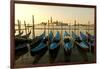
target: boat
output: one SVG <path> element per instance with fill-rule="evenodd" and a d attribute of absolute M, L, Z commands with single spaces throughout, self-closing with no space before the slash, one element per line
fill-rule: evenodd
<path fill-rule="evenodd" d="M 48 49 L 47 46 L 46 41 L 47 41 L 45 37 L 44 36 L 38 46 L 35 47 L 30 49 L 32 50 L 30 51 L 31 55 L 32 56 L 44 54 L 47 50 Z"/>
<path fill-rule="evenodd" d="M 72 31 L 72 36 L 73 40 L 77 42 L 81 42 L 81 40 L 79 36 L 77 35 L 76 34 L 76 33 Z"/>
<path fill-rule="evenodd" d="M 15 47 L 15 58 L 16 60 L 21 56 L 27 53 L 28 52 L 28 48 L 26 42 L 25 44 L 21 44 Z"/>
<path fill-rule="evenodd" d="M 60 45 L 59 41 L 60 43 L 60 35 L 59 31 L 57 31 L 55 37 L 54 36 L 53 41 L 50 45 L 49 48 L 49 52 L 50 58 L 55 59 L 57 55 Z"/>
<path fill-rule="evenodd" d="M 54 38 L 52 44 L 51 42 L 50 48 L 49 46 L 50 51 L 55 51 L 56 48 L 58 48 L 58 45 L 60 41 L 60 34 L 58 30 Z"/>
<path fill-rule="evenodd" d="M 74 35 L 72 32 L 72 37 L 76 38 L 77 39 L 73 39 L 76 40 L 74 42 L 74 46 L 77 47 L 78 50 L 81 54 L 84 59 L 84 61 L 88 62 L 86 61 L 88 61 L 87 52 L 89 52 L 89 47 L 87 42 L 83 41 L 80 37 L 81 36 L 79 36 L 74 33 Z M 75 36 L 76 36 L 77 37 L 75 37 Z"/>
<path fill-rule="evenodd" d="M 89 40 L 94 40 L 95 36 L 90 34 L 91 33 L 86 32 L 87 36 Z"/>
<path fill-rule="evenodd" d="M 57 31 L 55 36 L 53 40 L 53 42 L 54 42 L 58 43 L 60 40 L 60 35 L 59 31 Z"/>
<path fill-rule="evenodd" d="M 28 34 L 22 36 L 16 37 L 15 38 L 15 46 L 16 46 L 20 44 L 29 43 L 31 43 L 32 39 L 29 38 L 30 33 L 31 35 L 31 30 Z"/>
<path fill-rule="evenodd" d="M 77 43 L 78 50 L 79 49 L 80 49 L 84 52 L 88 52 L 89 51 L 89 47 L 87 42 L 81 41 L 83 42 Z"/>
<path fill-rule="evenodd" d="M 80 38 L 81 40 L 86 42 L 87 41 L 87 37 L 84 33 L 80 32 Z"/>
<path fill-rule="evenodd" d="M 93 54 L 95 50 L 94 46 L 95 48 L 95 40 L 94 36 L 87 32 L 86 31 L 88 41 L 87 39 L 88 44 L 89 43 L 90 50 Z"/>
<path fill-rule="evenodd" d="M 86 33 L 87 35 L 81 33 L 81 37 L 86 36 L 85 37 L 83 40 L 86 44 L 87 43 L 88 46 L 91 52 L 94 53 L 94 44 L 95 46 L 94 42 L 95 43 L 94 38 L 95 37 L 87 32 Z M 82 36 L 82 35 L 83 35 L 84 36 Z M 85 40 L 85 38 L 86 38 L 86 39 Z"/>
<path fill-rule="evenodd" d="M 63 37 L 64 37 L 63 40 L 64 45 L 63 43 L 64 47 L 64 51 L 66 55 L 66 56 L 71 55 L 71 51 L 73 47 L 72 42 L 70 38 L 68 33 L 65 31 Z"/>
<path fill-rule="evenodd" d="M 84 39 L 80 39 L 83 37 L 79 38 L 81 37 L 77 35 L 73 32 L 72 31 L 72 36 L 75 41 L 75 44 L 79 50 L 85 52 L 89 51 L 88 43 L 84 41 L 82 40 Z"/>
<path fill-rule="evenodd" d="M 53 33 L 51 30 L 48 36 L 48 38 L 49 46 L 53 41 L 53 36 L 54 38 Z"/>
<path fill-rule="evenodd" d="M 65 31 L 62 37 L 63 37 L 64 40 L 65 36 L 71 36 L 66 32 L 68 31 Z"/>
<path fill-rule="evenodd" d="M 31 43 L 30 44 L 31 49 L 32 49 L 39 45 L 41 41 L 45 36 L 45 33 L 43 33 L 39 36 L 35 36 L 37 37 L 33 38 Z M 45 39 L 46 41 L 46 38 Z"/>
<path fill-rule="evenodd" d="M 15 46 L 17 46 L 21 44 L 27 43 L 31 40 L 30 39 L 20 38 L 15 38 Z"/>

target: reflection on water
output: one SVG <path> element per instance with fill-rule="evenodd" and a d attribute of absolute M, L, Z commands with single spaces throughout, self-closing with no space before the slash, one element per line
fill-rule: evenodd
<path fill-rule="evenodd" d="M 54 36 L 57 30 L 58 31 L 61 33 L 61 32 L 64 33 L 62 32 L 66 31 L 71 35 L 73 30 L 74 31 L 75 31 L 78 36 L 80 33 L 81 30 L 83 33 L 86 33 L 86 31 L 94 35 L 94 26 L 93 25 L 91 26 L 62 26 L 62 29 L 61 26 L 56 26 L 52 27 L 54 26 L 49 26 L 49 31 L 48 30 L 48 26 L 45 26 L 41 25 L 43 26 L 39 25 L 35 25 L 35 36 L 38 36 L 44 32 L 44 28 L 46 28 L 45 32 L 46 30 L 46 37 L 48 34 L 48 32 L 52 31 L 53 31 Z M 21 25 L 21 29 L 24 29 L 25 28 L 24 25 Z M 29 31 L 31 30 L 32 33 L 32 26 L 31 28 L 30 26 Z M 17 33 L 18 35 L 18 30 L 16 30 L 15 36 Z M 18 28 L 18 26 L 15 26 L 15 29 L 19 29 Z M 25 30 L 22 30 L 24 31 L 23 36 L 25 33 L 26 35 Z M 32 38 L 32 34 L 31 32 L 30 38 Z M 28 30 L 27 29 L 27 31 L 28 31 Z"/>

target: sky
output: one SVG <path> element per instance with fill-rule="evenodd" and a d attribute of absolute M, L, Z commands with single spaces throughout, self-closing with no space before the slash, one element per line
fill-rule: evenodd
<path fill-rule="evenodd" d="M 64 7 L 60 6 L 55 6 L 41 5 L 24 4 L 15 4 L 15 22 L 16 24 L 18 19 L 21 20 L 21 24 L 23 24 L 25 19 L 26 23 L 32 24 L 32 15 L 34 16 L 34 20 L 35 24 L 38 24 L 42 22 L 47 22 L 52 16 L 53 21 L 57 21 L 57 20 L 61 22 L 74 24 L 75 19 L 77 22 L 77 23 L 84 24 L 88 24 L 88 22 L 89 20 L 91 24 L 94 24 L 94 8 L 89 8 L 75 7 L 66 7 L 68 6 Z"/>

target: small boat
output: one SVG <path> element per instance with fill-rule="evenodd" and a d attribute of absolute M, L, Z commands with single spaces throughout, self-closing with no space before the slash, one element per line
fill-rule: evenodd
<path fill-rule="evenodd" d="M 32 40 L 28 38 L 29 39 L 23 38 L 16 37 L 15 40 L 15 46 L 19 46 L 18 45 L 26 43 L 30 43 Z"/>
<path fill-rule="evenodd" d="M 88 39 L 93 40 L 94 40 L 95 36 L 90 34 L 91 33 L 86 32 Z"/>
<path fill-rule="evenodd" d="M 38 46 L 37 46 L 33 48 L 31 48 L 31 52 L 30 50 L 31 56 L 40 55 L 46 52 L 47 50 L 46 38 L 44 36 L 43 38 Z"/>
<path fill-rule="evenodd" d="M 76 33 L 72 31 L 72 37 L 74 41 L 81 42 L 81 40 L 79 36 L 77 35 L 76 34 Z"/>
<path fill-rule="evenodd" d="M 82 41 L 87 41 L 87 37 L 84 33 L 80 32 L 80 37 Z"/>
<path fill-rule="evenodd" d="M 49 48 L 49 62 L 52 63 L 54 62 L 57 56 L 60 46 L 58 43 L 51 43 L 51 44 Z"/>
<path fill-rule="evenodd" d="M 49 48 L 51 50 L 56 50 L 54 49 L 58 48 L 58 44 L 60 41 L 60 34 L 57 30 L 57 32 L 54 38 L 52 43 L 51 44 Z"/>
<path fill-rule="evenodd" d="M 66 36 L 71 36 L 65 31 L 63 35 L 63 40 L 65 37 Z"/>
<path fill-rule="evenodd" d="M 58 30 L 54 38 L 52 43 L 50 44 L 49 48 L 49 52 L 50 58 L 51 58 L 55 59 L 57 55 L 60 45 L 59 43 L 60 41 L 60 34 Z"/>
<path fill-rule="evenodd" d="M 33 38 L 32 42 L 30 44 L 31 49 L 32 49 L 39 45 L 42 40 L 45 36 L 45 33 L 43 33 L 39 36 L 35 36 L 37 37 Z M 45 38 L 45 40 L 46 40 L 46 39 Z"/>
<path fill-rule="evenodd" d="M 64 36 L 70 36 L 67 32 L 66 30 L 63 35 Z"/>
<path fill-rule="evenodd" d="M 64 47 L 64 51 L 67 56 L 70 55 L 71 55 L 71 51 L 73 47 L 71 40 L 68 33 L 65 31 L 63 36 L 64 38 L 63 37 Z"/>
<path fill-rule="evenodd" d="M 81 41 L 83 42 L 79 42 L 77 45 L 79 50 L 80 49 L 84 52 L 88 52 L 89 51 L 89 47 L 87 42 Z"/>
<path fill-rule="evenodd" d="M 30 40 L 29 35 L 31 34 L 31 30 L 27 35 L 19 36 L 20 37 L 15 37 L 15 46 L 20 45 L 18 44 L 23 44 L 31 41 L 31 38 Z"/>
<path fill-rule="evenodd" d="M 94 36 L 87 32 L 86 31 L 88 41 L 87 39 L 88 44 L 89 42 L 89 47 L 91 47 L 90 50 L 93 54 L 95 50 L 94 48 L 95 46 L 95 40 Z"/>
<path fill-rule="evenodd" d="M 28 48 L 26 42 L 25 44 L 21 44 L 15 47 L 15 58 L 16 60 L 21 56 L 27 53 L 28 52 Z"/>
<path fill-rule="evenodd" d="M 53 42 L 53 36 L 54 38 L 53 33 L 51 30 L 48 37 L 49 45 Z"/>
<path fill-rule="evenodd" d="M 73 32 L 72 33 L 72 37 L 73 37 L 75 41 L 75 45 L 76 45 L 78 49 L 83 50 L 81 51 L 85 52 L 89 51 L 88 43 L 84 41 L 82 41 L 80 37 Z"/>
<path fill-rule="evenodd" d="M 53 40 L 54 42 L 58 43 L 60 40 L 60 34 L 58 30 Z"/>
<path fill-rule="evenodd" d="M 87 43 L 88 47 L 89 47 L 91 52 L 94 53 L 94 44 L 95 40 L 94 42 L 94 36 L 90 34 L 87 32 L 86 31 L 87 37 L 85 34 L 81 33 L 82 40 L 86 43 Z M 84 38 L 83 39 L 83 37 L 84 37 Z"/>

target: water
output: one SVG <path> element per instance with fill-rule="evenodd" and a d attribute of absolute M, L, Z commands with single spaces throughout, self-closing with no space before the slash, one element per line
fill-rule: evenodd
<path fill-rule="evenodd" d="M 61 34 L 61 32 L 64 33 L 62 32 L 67 31 L 71 36 L 72 32 L 72 31 L 76 32 L 77 35 L 80 35 L 80 31 L 86 34 L 86 31 L 92 34 L 93 36 L 94 34 L 94 26 L 93 25 L 91 26 L 64 26 L 60 27 L 62 26 L 58 26 L 54 25 L 56 26 L 49 25 L 49 32 L 52 31 L 54 35 L 55 35 L 58 30 Z M 44 26 L 45 25 L 35 25 L 35 36 L 39 36 L 40 35 L 44 32 L 44 28 L 46 28 L 46 33 L 45 31 L 47 37 L 48 35 L 48 25 Z M 30 37 L 31 39 L 33 35 L 32 34 L 32 27 L 30 27 L 29 30 L 31 30 L 31 34 Z M 21 25 L 21 29 L 25 29 L 24 25 Z M 25 32 L 25 30 L 22 31 L 24 32 L 23 35 L 27 34 Z M 15 29 L 18 29 L 18 27 L 19 26 L 15 26 Z M 18 34 L 18 30 L 17 30 L 15 34 L 15 35 Z M 61 28 L 62 28 L 62 29 L 61 30 Z M 27 29 L 27 31 L 28 31 L 28 30 Z"/>

